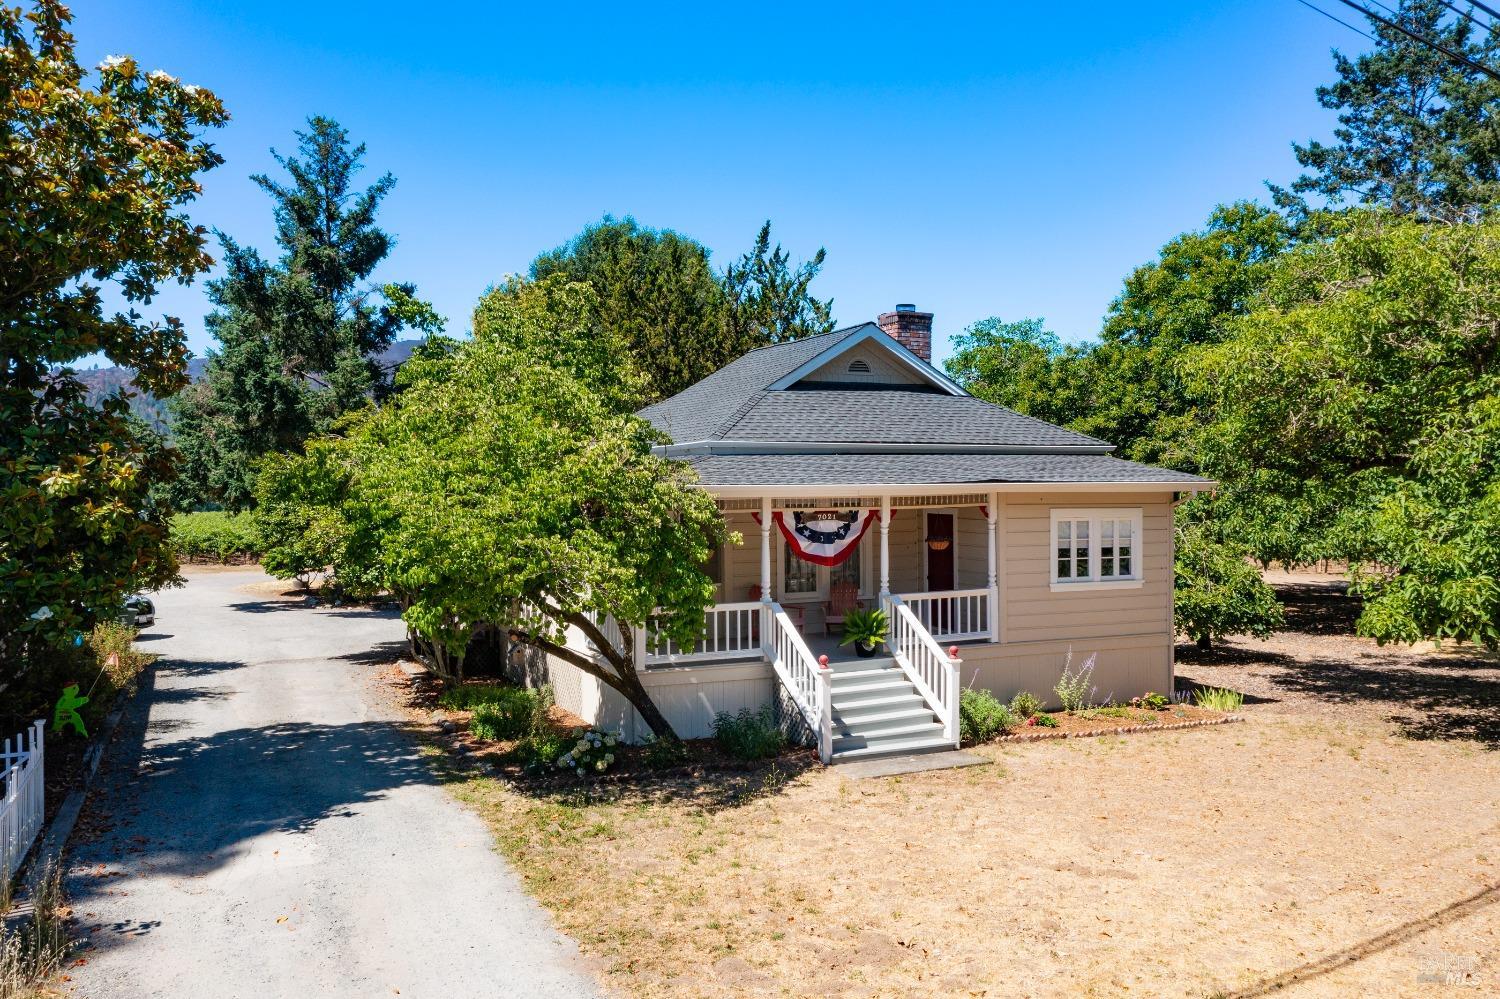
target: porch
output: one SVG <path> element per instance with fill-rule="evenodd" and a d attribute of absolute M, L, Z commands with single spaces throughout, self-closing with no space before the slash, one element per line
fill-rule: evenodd
<path fill-rule="evenodd" d="M 702 638 L 690 648 L 648 640 L 641 659 L 650 669 L 763 658 L 759 618 L 763 602 L 778 604 L 815 656 L 827 655 L 832 663 L 856 657 L 851 647 L 839 646 L 842 614 L 850 607 L 878 608 L 895 595 L 934 640 L 943 643 L 1000 642 L 997 523 L 1000 506 L 993 493 L 789 498 L 785 497 L 721 498 L 719 502 L 730 528 L 742 535 L 742 543 L 726 545 L 708 565 L 721 599 L 706 612 Z M 845 518 L 868 510 L 872 522 L 836 565 L 822 564 L 803 557 L 788 539 L 795 518 L 835 514 Z"/>

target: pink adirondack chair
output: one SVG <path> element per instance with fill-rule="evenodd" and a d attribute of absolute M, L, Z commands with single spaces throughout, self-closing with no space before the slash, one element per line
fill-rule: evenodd
<path fill-rule="evenodd" d="M 830 588 L 830 598 L 824 605 L 824 630 L 825 636 L 829 635 L 831 627 L 837 625 L 842 629 L 846 613 L 863 607 L 858 595 L 858 585 L 852 581 L 845 580 L 833 583 Z"/>

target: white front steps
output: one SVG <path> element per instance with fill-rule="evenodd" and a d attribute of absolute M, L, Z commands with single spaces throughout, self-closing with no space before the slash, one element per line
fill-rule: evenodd
<path fill-rule="evenodd" d="M 954 746 L 944 738 L 943 724 L 891 657 L 832 663 L 833 761 L 886 754 L 949 750 Z"/>

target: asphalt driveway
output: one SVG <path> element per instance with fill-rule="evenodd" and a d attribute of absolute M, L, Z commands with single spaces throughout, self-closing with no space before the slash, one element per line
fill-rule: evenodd
<path fill-rule="evenodd" d="M 313 609 L 246 587 L 266 578 L 257 570 L 196 572 L 186 587 L 158 595 L 158 624 L 141 635 L 142 646 L 163 654 L 121 727 L 71 850 L 67 891 L 90 947 L 68 971 L 75 994 L 87 997 L 443 997 L 578 997 L 598 994 L 595 980 L 497 853 L 485 826 L 443 791 L 393 717 L 367 696 L 361 674 L 402 648 L 402 628 L 394 613 L 335 608 Z"/>

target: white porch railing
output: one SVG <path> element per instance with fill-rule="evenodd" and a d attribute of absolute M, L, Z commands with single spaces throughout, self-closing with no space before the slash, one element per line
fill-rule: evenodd
<path fill-rule="evenodd" d="M 0 755 L 0 875 L 7 879 L 14 875 L 42 827 L 44 815 L 44 721 L 37 719 L 26 733 L 5 740 Z"/>
<path fill-rule="evenodd" d="M 659 638 L 654 628 L 648 632 L 646 660 L 647 665 L 674 664 L 708 660 L 759 656 L 762 651 L 758 625 L 762 604 L 758 601 L 716 604 L 706 609 L 702 635 L 692 647 L 683 648 L 664 638 Z"/>
<path fill-rule="evenodd" d="M 990 591 L 986 588 L 919 593 L 899 594 L 900 598 L 926 630 L 938 641 L 990 638 Z"/>
<path fill-rule="evenodd" d="M 821 667 L 787 613 L 779 603 L 763 603 L 762 632 L 766 637 L 763 653 L 788 693 L 807 726 L 818 737 L 818 759 L 826 763 L 833 759 L 833 672 Z"/>
<path fill-rule="evenodd" d="M 941 649 L 934 638 L 900 596 L 892 594 L 885 598 L 884 604 L 889 620 L 888 644 L 895 660 L 935 714 L 944 723 L 944 736 L 956 747 L 959 742 L 959 660 L 948 655 Z"/>

